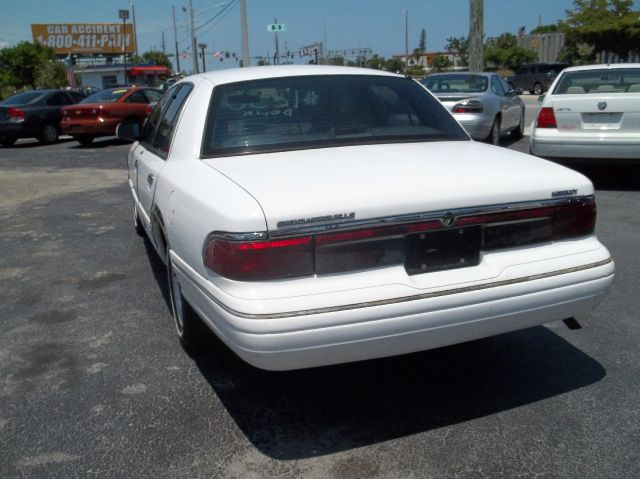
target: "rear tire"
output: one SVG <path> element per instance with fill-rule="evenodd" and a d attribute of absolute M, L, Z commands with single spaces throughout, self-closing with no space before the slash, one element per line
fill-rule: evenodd
<path fill-rule="evenodd" d="M 490 133 L 487 139 L 487 141 L 493 145 L 498 146 L 500 145 L 500 141 L 501 135 L 500 131 L 501 125 L 500 117 L 496 116 L 492 125 Z"/>
<path fill-rule="evenodd" d="M 10 147 L 14 145 L 17 140 L 17 138 L 13 137 L 8 137 L 10 138 L 5 138 L 1 140 L 0 139 L 0 144 L 4 147 Z"/>
<path fill-rule="evenodd" d="M 50 124 L 45 124 L 42 128 L 38 136 L 38 140 L 43 144 L 47 145 L 55 143 L 57 141 L 59 134 L 58 129 L 54 125 Z"/>
<path fill-rule="evenodd" d="M 139 216 L 137 212 L 137 208 L 134 203 L 133 212 L 133 217 L 134 229 L 137 234 L 142 237 L 144 237 L 145 233 L 145 231 L 140 221 Z"/>
<path fill-rule="evenodd" d="M 512 138 L 517 140 L 521 139 L 524 135 L 524 131 L 525 115 L 524 109 L 523 109 L 520 116 L 520 119 L 518 127 L 514 130 L 512 130 L 511 135 Z"/>
<path fill-rule="evenodd" d="M 199 317 L 182 295 L 181 288 L 173 265 L 170 258 L 168 243 L 166 247 L 167 253 L 166 259 L 167 267 L 167 279 L 170 298 L 172 316 L 173 316 L 180 343 L 186 349 L 196 350 L 205 347 L 208 330 Z"/>

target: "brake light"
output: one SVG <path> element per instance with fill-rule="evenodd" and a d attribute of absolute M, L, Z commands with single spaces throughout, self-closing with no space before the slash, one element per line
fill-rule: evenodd
<path fill-rule="evenodd" d="M 219 274 L 230 279 L 239 280 L 258 280 L 283 278 L 310 275 L 314 274 L 313 259 L 313 237 L 298 237 L 266 241 L 238 242 L 213 237 L 209 240 L 205 248 L 204 261 L 205 266 Z"/>
<path fill-rule="evenodd" d="M 554 239 L 564 239 L 589 235 L 593 233 L 595 226 L 597 211 L 595 202 L 589 202 L 580 204 L 556 207 L 554 219 Z"/>
<path fill-rule="evenodd" d="M 557 128 L 556 118 L 552 107 L 544 107 L 540 109 L 536 122 L 536 128 Z"/>
<path fill-rule="evenodd" d="M 590 235 L 594 231 L 596 216 L 596 206 L 593 200 L 584 200 L 578 203 L 560 206 L 550 206 L 521 210 L 464 216 L 457 219 L 451 228 L 444 227 L 440 218 L 421 222 L 320 234 L 314 236 L 292 237 L 262 241 L 234 241 L 213 236 L 205 244 L 203 260 L 206 267 L 222 276 L 238 281 L 253 281 L 338 273 L 406 264 L 411 252 L 411 246 L 420 238 L 448 229 L 465 228 L 467 233 L 481 237 L 482 250 L 489 251 Z"/>
<path fill-rule="evenodd" d="M 9 121 L 12 122 L 17 123 L 21 122 L 25 120 L 25 112 L 22 110 L 16 107 L 9 107 L 8 109 L 8 113 Z"/>
<path fill-rule="evenodd" d="M 482 103 L 476 100 L 465 100 L 453 106 L 452 111 L 454 113 L 482 113 L 484 110 Z"/>
<path fill-rule="evenodd" d="M 148 115 L 153 111 L 154 107 L 151 105 L 147 104 L 146 106 L 145 104 L 145 114 Z"/>
<path fill-rule="evenodd" d="M 109 112 L 106 110 L 102 109 L 98 109 L 97 112 L 98 119 L 99 118 L 103 118 L 109 116 Z"/>

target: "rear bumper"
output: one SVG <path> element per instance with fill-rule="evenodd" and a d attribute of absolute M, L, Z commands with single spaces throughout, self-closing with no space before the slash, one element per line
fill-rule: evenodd
<path fill-rule="evenodd" d="M 86 135 L 97 136 L 106 136 L 115 135 L 116 126 L 120 123 L 119 119 L 107 119 L 103 121 L 63 121 L 61 124 L 61 130 L 63 134 L 74 136 Z"/>
<path fill-rule="evenodd" d="M 605 158 L 640 159 L 640 136 L 631 136 L 609 137 L 581 134 L 569 135 L 561 133 L 557 130 L 542 131 L 534 128 L 530 138 L 531 153 L 537 156 L 548 157 L 579 158 Z"/>
<path fill-rule="evenodd" d="M 586 265 L 510 281 L 499 281 L 472 288 L 459 288 L 437 293 L 397 299 L 393 301 L 357 304 L 338 308 L 301 311 L 279 315 L 247 315 L 231 309 L 212 293 L 205 279 L 201 278 L 172 252 L 171 256 L 186 298 L 208 325 L 235 353 L 251 365 L 268 370 L 285 370 L 306 368 L 397 355 L 454 344 L 563 319 L 589 311 L 610 288 L 614 275 L 614 263 L 610 258 Z"/>
<path fill-rule="evenodd" d="M 0 121 L 0 139 L 5 138 L 18 138 L 26 136 L 33 132 L 28 131 L 23 123 L 12 123 L 4 121 Z"/>
<path fill-rule="evenodd" d="M 489 135 L 493 124 L 494 118 L 483 114 L 452 114 L 470 136 L 475 140 L 485 140 Z"/>

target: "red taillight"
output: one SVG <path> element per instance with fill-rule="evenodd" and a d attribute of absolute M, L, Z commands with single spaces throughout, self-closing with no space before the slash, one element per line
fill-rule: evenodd
<path fill-rule="evenodd" d="M 596 202 L 589 202 L 580 204 L 556 207 L 554 219 L 554 239 L 567 239 L 567 238 L 584 236 L 592 234 L 595 228 L 596 216 Z"/>
<path fill-rule="evenodd" d="M 106 110 L 102 109 L 98 109 L 97 112 L 98 119 L 99 118 L 103 118 L 109 116 L 109 112 Z"/>
<path fill-rule="evenodd" d="M 452 113 L 482 113 L 484 110 L 482 103 L 476 100 L 465 100 L 455 105 L 452 109 Z"/>
<path fill-rule="evenodd" d="M 145 114 L 148 115 L 154 110 L 154 106 L 147 104 L 145 107 Z"/>
<path fill-rule="evenodd" d="M 420 222 L 322 234 L 314 236 L 293 237 L 262 241 L 242 242 L 213 237 L 206 244 L 204 252 L 204 263 L 206 267 L 222 276 L 235 280 L 246 281 L 277 279 L 300 276 L 330 274 L 405 264 L 413 239 L 430 235 L 432 231 L 452 230 L 463 228 L 482 237 L 482 250 L 489 251 L 591 235 L 595 229 L 596 207 L 593 200 L 583 200 L 574 204 L 464 216 L 460 217 L 447 229 L 439 219 Z"/>
<path fill-rule="evenodd" d="M 540 109 L 536 122 L 536 128 L 557 128 L 556 118 L 552 107 L 544 107 Z"/>
<path fill-rule="evenodd" d="M 297 237 L 284 239 L 265 241 L 239 242 L 216 238 L 211 238 L 206 246 L 204 257 L 204 263 L 208 268 L 225 277 L 236 280 L 258 280 L 283 278 L 310 275 L 314 274 L 313 255 L 313 239 L 309 237 Z"/>
<path fill-rule="evenodd" d="M 9 121 L 12 122 L 20 122 L 24 121 L 25 117 L 25 112 L 22 110 L 16 107 L 9 107 L 7 113 L 8 113 Z"/>

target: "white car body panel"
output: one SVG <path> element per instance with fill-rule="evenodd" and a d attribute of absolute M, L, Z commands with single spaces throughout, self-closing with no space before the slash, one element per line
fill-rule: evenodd
<path fill-rule="evenodd" d="M 429 143 L 354 146 L 338 148 L 308 150 L 203 160 L 231 179 L 254 196 L 265 212 L 269 230 L 276 230 L 279 221 L 356 211 L 356 219 L 384 217 L 401 213 L 414 213 L 551 198 L 551 192 L 567 189 L 567 184 L 578 189 L 577 195 L 585 196 L 593 194 L 593 187 L 587 178 L 559 165 L 526 155 L 473 142 L 435 142 Z M 483 157 L 482 163 L 472 161 L 479 155 Z"/>
<path fill-rule="evenodd" d="M 581 94 L 552 94 L 561 80 L 564 72 L 569 72 L 595 70 L 640 68 L 640 64 L 614 64 L 610 65 L 595 65 L 567 68 L 557 76 L 540 106 L 553 108 L 558 128 L 537 128 L 535 119 L 531 127 L 530 144 L 532 154 L 545 157 L 601 158 L 640 159 L 640 92 L 628 92 L 614 93 L 603 91 L 598 91 Z M 606 111 L 598 109 L 599 102 L 606 102 Z M 599 115 L 607 119 L 595 119 Z"/>
<path fill-rule="evenodd" d="M 576 197 L 590 197 L 595 191 L 587 178 L 561 166 L 526 155 L 470 141 L 367 145 L 200 159 L 200 147 L 211 94 L 216 84 L 270 76 L 321 74 L 379 74 L 369 69 L 315 67 L 237 69 L 193 76 L 182 80 L 195 86 L 180 117 L 167 160 L 158 175 L 146 230 L 163 257 L 163 241 L 169 243 L 169 256 L 186 299 L 215 333 L 237 354 L 252 365 L 266 369 L 296 369 L 399 354 L 437 347 L 566 318 L 590 310 L 610 287 L 615 267 L 606 248 L 593 236 L 483 253 L 477 266 L 409 276 L 402 265 L 362 271 L 266 281 L 243 282 L 225 278 L 203 266 L 203 248 L 211 232 L 283 234 L 289 229 L 277 226 L 279 221 L 354 212 L 356 221 L 480 206 L 553 200 L 553 192 L 571 190 Z M 140 144 L 133 143 L 128 159 L 130 179 L 136 177 L 135 161 L 144 162 L 149 157 L 136 151 Z M 129 182 L 137 209 L 144 208 L 133 181 Z"/>

